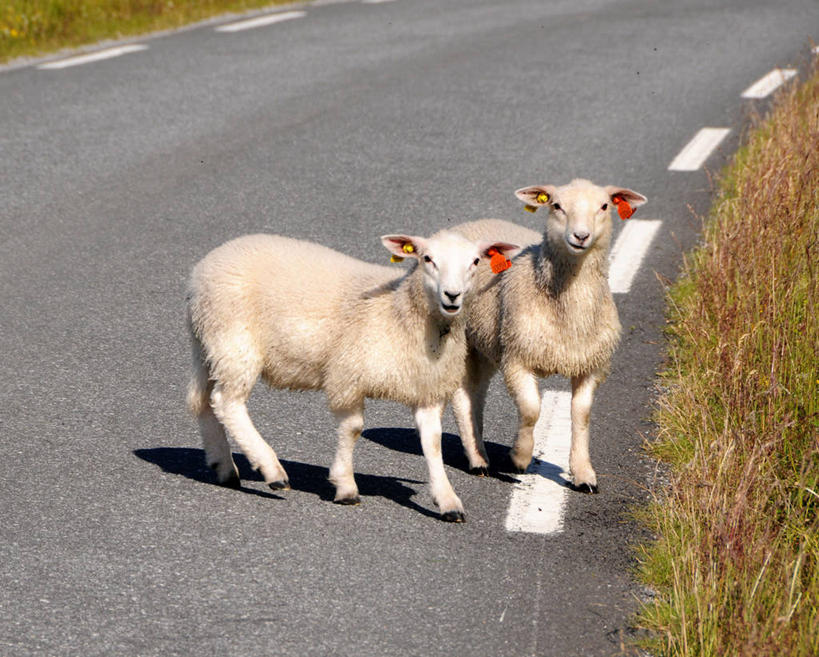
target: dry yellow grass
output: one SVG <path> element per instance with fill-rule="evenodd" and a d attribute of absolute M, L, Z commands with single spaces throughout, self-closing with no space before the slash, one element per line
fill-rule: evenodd
<path fill-rule="evenodd" d="M 669 292 L 669 362 L 658 407 L 659 439 L 650 448 L 673 466 L 671 488 L 642 515 L 660 540 L 641 550 L 641 578 L 658 592 L 657 602 L 644 606 L 639 623 L 654 633 L 653 652 L 664 655 L 816 657 L 819 653 L 819 330 L 816 305 L 819 294 L 819 67 L 815 61 L 810 79 L 781 93 L 769 118 L 757 126 L 723 178 L 721 194 L 706 225 L 704 245 L 688 257 L 682 278 Z"/>
<path fill-rule="evenodd" d="M 105 39 L 114 39 L 164 29 L 174 28 L 224 13 L 245 11 L 284 3 L 288 0 L 6 0 L 0 8 L 0 63 L 22 56 L 41 55 L 64 48 L 81 46 Z"/>

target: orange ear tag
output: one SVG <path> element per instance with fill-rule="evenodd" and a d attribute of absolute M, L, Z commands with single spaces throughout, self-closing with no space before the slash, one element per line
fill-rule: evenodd
<path fill-rule="evenodd" d="M 629 219 L 633 215 L 635 210 L 629 204 L 625 199 L 618 195 L 612 196 L 612 201 L 617 207 L 618 213 L 621 219 L 624 220 Z"/>
<path fill-rule="evenodd" d="M 494 248 L 490 248 L 487 252 L 490 257 L 490 266 L 493 273 L 498 274 L 512 266 L 512 262 Z"/>

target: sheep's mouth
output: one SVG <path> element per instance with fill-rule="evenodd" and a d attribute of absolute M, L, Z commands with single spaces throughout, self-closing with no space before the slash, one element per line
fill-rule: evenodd
<path fill-rule="evenodd" d="M 566 242 L 569 247 L 570 251 L 576 253 L 580 253 L 588 249 L 590 245 L 588 244 L 577 244 L 567 239 Z"/>
<path fill-rule="evenodd" d="M 453 315 L 457 314 L 460 310 L 461 306 L 459 305 L 450 305 L 441 303 L 441 307 L 445 314 Z"/>

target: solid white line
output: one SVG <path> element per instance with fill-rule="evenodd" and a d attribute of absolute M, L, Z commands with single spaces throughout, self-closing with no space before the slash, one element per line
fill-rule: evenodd
<path fill-rule="evenodd" d="M 236 22 L 216 27 L 215 31 L 220 32 L 231 33 L 268 25 L 305 16 L 307 12 L 301 11 L 291 11 L 266 15 L 251 19 Z"/>
<path fill-rule="evenodd" d="M 629 292 L 634 278 L 646 254 L 648 249 L 662 222 L 658 220 L 632 220 L 627 221 L 612 249 L 610 257 L 609 282 L 611 292 L 615 294 L 625 294 Z"/>
<path fill-rule="evenodd" d="M 83 55 L 76 56 L 60 60 L 45 63 L 37 66 L 38 69 L 60 69 L 116 57 L 130 53 L 148 49 L 148 46 L 141 44 L 130 44 L 111 48 Z"/>
<path fill-rule="evenodd" d="M 673 171 L 694 171 L 700 168 L 714 150 L 731 130 L 726 128 L 702 128 L 674 159 L 667 169 Z"/>
<path fill-rule="evenodd" d="M 785 82 L 795 76 L 798 72 L 794 69 L 774 69 L 749 87 L 741 94 L 742 98 L 753 99 L 762 99 L 769 95 Z"/>
<path fill-rule="evenodd" d="M 507 531 L 546 534 L 561 532 L 563 528 L 565 497 L 568 491 L 567 485 L 570 480 L 567 472 L 569 465 L 569 452 L 571 441 L 570 392 L 545 390 L 543 394 L 540 417 L 534 429 L 534 459 L 526 473 L 518 476 L 520 480 L 513 488 L 505 525 Z"/>

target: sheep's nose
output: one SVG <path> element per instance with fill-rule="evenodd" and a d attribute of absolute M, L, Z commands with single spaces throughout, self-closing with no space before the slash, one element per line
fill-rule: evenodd
<path fill-rule="evenodd" d="M 573 235 L 577 242 L 581 244 L 587 240 L 590 234 L 588 231 L 574 231 Z"/>
<path fill-rule="evenodd" d="M 460 295 L 462 293 L 458 292 L 454 293 L 446 291 L 444 291 L 445 296 L 451 301 L 449 302 L 454 302 Z"/>

